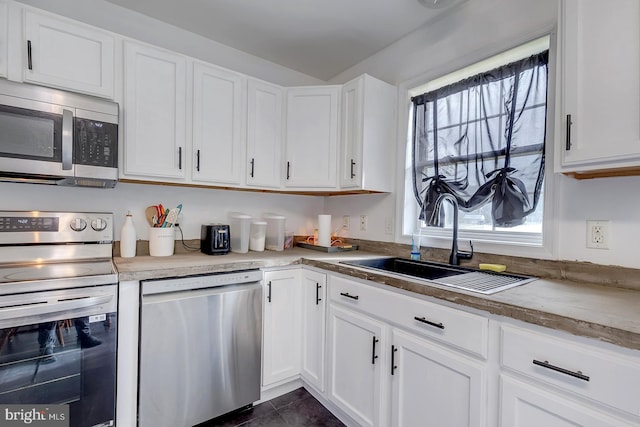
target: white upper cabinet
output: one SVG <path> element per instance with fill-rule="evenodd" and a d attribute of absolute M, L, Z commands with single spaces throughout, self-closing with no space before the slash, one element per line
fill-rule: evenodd
<path fill-rule="evenodd" d="M 124 177 L 159 178 L 176 178 L 181 179 L 185 177 L 186 135 L 186 61 L 183 56 L 162 50 L 126 41 L 125 45 L 124 108 Z"/>
<path fill-rule="evenodd" d="M 354 189 L 389 192 L 393 191 L 394 185 L 395 131 L 396 91 L 395 87 L 365 74 L 345 84 L 342 89 L 340 169 L 339 182 L 341 189 Z"/>
<path fill-rule="evenodd" d="M 108 98 L 114 98 L 114 37 L 110 34 L 93 27 L 65 19 L 43 15 L 28 10 L 24 11 L 23 80 L 27 82 L 60 88 Z"/>
<path fill-rule="evenodd" d="M 8 67 L 7 69 L 8 51 L 8 5 L 5 3 L 0 3 L 0 77 L 7 77 Z"/>
<path fill-rule="evenodd" d="M 194 63 L 193 93 L 193 127 L 192 180 L 220 184 L 240 184 L 242 177 L 242 170 L 245 147 L 243 134 L 245 125 L 244 116 L 244 91 L 245 79 L 243 75 L 219 68 L 198 63 Z"/>
<path fill-rule="evenodd" d="M 561 5 L 561 70 L 559 84 L 559 92 L 562 107 L 556 134 L 556 144 L 558 148 L 559 172 L 566 172 L 619 168 L 640 165 L 640 3 L 636 0 L 617 0 L 613 2 L 605 2 L 598 0 L 562 0 Z"/>
<path fill-rule="evenodd" d="M 253 187 L 280 188 L 282 180 L 282 153 L 283 91 L 281 87 L 249 78 L 248 85 L 247 149 L 246 178 L 247 185 Z"/>
<path fill-rule="evenodd" d="M 316 87 L 306 87 L 288 88 L 287 93 L 285 179 L 285 186 L 291 188 L 328 189 L 335 190 L 337 186 L 337 154 L 340 86 L 320 86 Z"/>

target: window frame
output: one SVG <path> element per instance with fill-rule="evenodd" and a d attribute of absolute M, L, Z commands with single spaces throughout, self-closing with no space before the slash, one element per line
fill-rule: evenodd
<path fill-rule="evenodd" d="M 554 154 L 555 117 L 557 69 L 556 63 L 557 49 L 556 30 L 552 29 L 516 42 L 479 53 L 474 56 L 470 55 L 460 59 L 456 64 L 451 63 L 400 84 L 398 100 L 398 116 L 399 140 L 404 141 L 398 153 L 397 176 L 398 187 L 397 210 L 397 217 L 401 219 L 401 234 L 398 240 L 403 243 L 410 243 L 413 235 L 420 232 L 423 246 L 447 248 L 451 245 L 451 228 L 440 229 L 432 227 L 420 230 L 418 217 L 419 207 L 414 196 L 411 175 L 411 125 L 409 120 L 412 114 L 411 97 L 429 90 L 429 83 L 441 81 L 437 86 L 442 86 L 442 78 L 468 67 L 478 65 L 488 58 L 502 56 L 505 52 L 548 36 L 549 52 L 546 147 L 545 152 L 546 160 L 543 195 L 543 222 L 542 233 L 533 237 L 527 233 L 502 231 L 459 230 L 459 244 L 462 249 L 468 248 L 467 240 L 472 240 L 475 250 L 479 252 L 519 256 L 553 259 L 557 251 L 557 242 L 554 238 L 558 230 L 558 223 L 555 219 L 557 204 L 555 192 L 557 177 L 553 172 Z"/>

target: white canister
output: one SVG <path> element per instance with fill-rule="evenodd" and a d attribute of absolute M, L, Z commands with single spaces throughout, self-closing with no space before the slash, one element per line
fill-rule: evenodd
<path fill-rule="evenodd" d="M 135 257 L 136 253 L 136 232 L 133 220 L 132 214 L 128 212 L 125 218 L 125 221 L 121 229 L 120 236 L 120 256 L 124 258 L 128 258 Z"/>
<path fill-rule="evenodd" d="M 171 256 L 174 254 L 175 238 L 175 231 L 174 227 L 153 227 L 149 229 L 149 254 L 152 256 Z"/>
<path fill-rule="evenodd" d="M 249 249 L 252 251 L 264 251 L 265 247 L 265 240 L 266 236 L 267 222 L 263 221 L 253 221 L 250 226 L 250 234 Z"/>

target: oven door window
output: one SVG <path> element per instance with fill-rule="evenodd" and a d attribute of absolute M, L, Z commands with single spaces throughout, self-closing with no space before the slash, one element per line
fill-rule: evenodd
<path fill-rule="evenodd" d="M 62 162 L 62 115 L 3 105 L 0 109 L 0 155 L 4 157 L 57 162 Z"/>
<path fill-rule="evenodd" d="M 5 328 L 0 330 L 0 404 L 69 404 L 71 426 L 110 425 L 114 418 L 116 345 L 116 313 L 108 313 Z"/>

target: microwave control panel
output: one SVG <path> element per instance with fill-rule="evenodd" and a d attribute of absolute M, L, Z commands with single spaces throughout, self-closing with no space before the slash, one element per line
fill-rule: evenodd
<path fill-rule="evenodd" d="M 75 117 L 74 154 L 74 163 L 81 165 L 115 168 L 117 167 L 117 149 L 118 125 L 111 123 Z"/>

